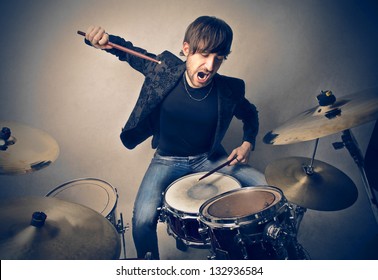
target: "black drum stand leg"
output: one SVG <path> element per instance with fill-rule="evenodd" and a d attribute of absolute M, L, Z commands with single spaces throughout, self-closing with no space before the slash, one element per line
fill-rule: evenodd
<path fill-rule="evenodd" d="M 125 227 L 123 220 L 123 216 L 121 212 L 120 214 L 120 219 L 118 221 L 117 226 L 117 230 L 118 232 L 121 236 L 122 243 L 122 247 L 124 259 L 126 259 L 126 247 L 125 234 L 126 230 L 130 227 L 127 225 Z"/>
<path fill-rule="evenodd" d="M 348 150 L 351 156 L 354 160 L 359 169 L 366 192 L 369 199 L 370 205 L 376 221 L 378 224 L 378 202 L 374 191 L 370 185 L 366 175 L 365 169 L 364 158 L 359 147 L 357 142 L 353 136 L 350 130 L 343 130 L 342 138 L 342 142 L 333 143 L 334 149 L 340 149 L 344 147 Z"/>

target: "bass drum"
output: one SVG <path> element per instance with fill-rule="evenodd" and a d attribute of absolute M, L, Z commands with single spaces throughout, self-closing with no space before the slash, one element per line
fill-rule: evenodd
<path fill-rule="evenodd" d="M 230 191 L 210 199 L 201 206 L 199 217 L 203 231 L 210 235 L 212 256 L 213 259 L 254 259 L 258 260 L 273 259 L 298 259 L 296 250 L 301 248 L 296 243 L 296 231 L 289 206 L 281 190 L 277 188 L 269 186 L 254 186 Z"/>

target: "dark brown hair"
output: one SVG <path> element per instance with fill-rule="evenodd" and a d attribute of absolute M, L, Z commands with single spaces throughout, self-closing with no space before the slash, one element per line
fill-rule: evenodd
<path fill-rule="evenodd" d="M 209 16 L 203 16 L 199 17 L 189 25 L 186 31 L 183 41 L 188 43 L 190 47 L 190 53 L 193 54 L 197 52 L 216 53 L 219 55 L 227 57 L 231 51 L 231 46 L 233 38 L 233 32 L 230 26 L 224 21 L 215 17 Z M 184 53 L 181 51 L 181 56 Z"/>

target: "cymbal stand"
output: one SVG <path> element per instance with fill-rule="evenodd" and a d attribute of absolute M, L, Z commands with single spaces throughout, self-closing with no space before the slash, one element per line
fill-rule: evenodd
<path fill-rule="evenodd" d="M 307 175 L 312 175 L 314 173 L 313 166 L 314 161 L 318 145 L 319 141 L 319 138 L 317 138 L 315 142 L 314 152 L 313 153 L 310 164 L 305 166 L 303 166 L 303 168 Z"/>
<path fill-rule="evenodd" d="M 125 227 L 123 220 L 123 216 L 121 212 L 120 214 L 120 218 L 117 223 L 116 227 L 119 234 L 121 234 L 122 238 L 122 246 L 124 259 L 126 259 L 126 248 L 125 235 L 125 231 L 128 230 L 129 226 L 127 224 Z"/>
<path fill-rule="evenodd" d="M 369 183 L 365 172 L 364 163 L 364 156 L 363 156 L 356 140 L 353 135 L 349 129 L 342 131 L 342 142 L 337 142 L 332 144 L 335 149 L 340 149 L 344 147 L 347 149 L 357 165 L 361 174 L 364 186 L 368 196 L 371 207 L 377 223 L 378 223 L 378 208 L 377 199 L 375 194 Z"/>
<path fill-rule="evenodd" d="M 300 225 L 305 213 L 307 210 L 308 209 L 297 205 L 296 206 L 294 210 L 294 213 L 296 224 L 295 223 L 296 230 L 298 233 Z M 310 176 L 313 175 L 314 171 L 313 165 L 317 149 L 318 148 L 319 138 L 317 138 L 315 142 L 315 145 L 312 157 L 310 162 L 309 165 L 303 165 L 303 169 L 306 174 L 306 175 Z"/>

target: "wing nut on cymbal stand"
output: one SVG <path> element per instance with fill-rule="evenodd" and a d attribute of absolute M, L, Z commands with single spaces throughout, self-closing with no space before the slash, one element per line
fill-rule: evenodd
<path fill-rule="evenodd" d="M 40 228 L 45 224 L 45 219 L 46 221 L 47 215 L 43 212 L 34 212 L 32 216 L 32 218 L 30 224 L 31 225 L 35 227 Z"/>
<path fill-rule="evenodd" d="M 333 94 L 332 91 L 328 90 L 323 90 L 325 91 L 321 91 L 320 93 L 317 97 L 318 102 L 320 106 L 326 106 L 334 104 L 336 100 L 336 98 Z"/>

